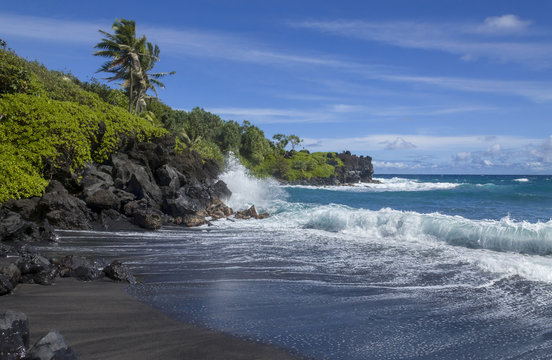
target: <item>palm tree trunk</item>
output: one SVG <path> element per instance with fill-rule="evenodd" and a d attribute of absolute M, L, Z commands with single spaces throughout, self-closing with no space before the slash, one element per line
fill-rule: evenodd
<path fill-rule="evenodd" d="M 129 93 L 129 113 L 132 113 L 133 93 L 133 76 L 132 69 L 130 69 L 130 74 Z"/>

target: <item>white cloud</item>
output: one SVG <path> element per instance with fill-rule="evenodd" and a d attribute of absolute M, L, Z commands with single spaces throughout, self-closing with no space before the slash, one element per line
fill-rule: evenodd
<path fill-rule="evenodd" d="M 532 22 L 525 20 L 521 20 L 518 16 L 511 14 L 506 15 L 489 17 L 484 20 L 484 26 L 482 26 L 482 30 L 491 32 L 518 31 L 522 30 L 528 27 Z"/>
<path fill-rule="evenodd" d="M 372 161 L 374 167 L 379 168 L 392 168 L 401 169 L 410 168 L 408 167 L 410 166 L 403 162 L 402 162 L 378 161 L 376 160 Z"/>
<path fill-rule="evenodd" d="M 403 139 L 402 137 L 396 137 L 393 141 L 387 140 L 379 143 L 381 144 L 385 144 L 385 150 L 409 149 L 417 148 L 416 147 L 416 145 Z"/>
<path fill-rule="evenodd" d="M 521 169 L 525 168 L 531 171 L 552 171 L 552 137 L 545 140 L 539 139 L 528 140 L 523 143 L 512 143 L 499 137 L 494 137 L 494 141 L 499 141 L 492 145 L 486 150 L 478 150 L 459 152 L 452 156 L 454 164 L 470 164 L 476 167 L 500 166 L 506 168 Z M 499 144 L 508 144 L 507 148 Z"/>

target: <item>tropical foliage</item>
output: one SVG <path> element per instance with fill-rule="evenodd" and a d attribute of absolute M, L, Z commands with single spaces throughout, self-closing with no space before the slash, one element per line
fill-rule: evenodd
<path fill-rule="evenodd" d="M 164 84 L 159 79 L 175 72 L 153 73 L 152 70 L 159 57 L 160 50 L 158 46 L 148 42 L 145 35 L 136 37 L 136 23 L 131 20 L 121 19 L 114 22 L 112 26 L 113 34 L 100 30 L 98 31 L 105 37 L 94 47 L 97 49 L 93 55 L 109 58 L 100 68 L 97 72 L 105 72 L 111 75 L 105 79 L 112 81 L 122 80 L 121 87 L 126 91 L 128 98 L 128 112 L 139 114 L 146 110 L 147 91 L 152 89 L 157 96 L 156 86 L 164 88 Z"/>
<path fill-rule="evenodd" d="M 64 168 L 75 170 L 92 161 L 102 162 L 112 153 L 129 137 L 144 140 L 167 133 L 164 129 L 156 126 L 140 117 L 130 114 L 122 108 L 103 102 L 99 95 L 85 90 L 68 74 L 50 71 L 35 62 L 29 62 L 16 56 L 13 52 L 0 49 L 0 67 L 4 81 L 0 95 L 0 175 L 3 180 L 0 184 L 0 203 L 10 199 L 40 195 L 57 169 Z M 106 89 L 102 89 L 106 94 L 111 92 Z"/>
<path fill-rule="evenodd" d="M 173 109 L 160 101 L 156 96 L 148 96 L 148 90 L 157 95 L 156 87 L 165 87 L 160 79 L 173 73 L 156 73 L 152 71 L 159 58 L 159 47 L 147 41 L 146 36 L 136 37 L 134 21 L 122 19 L 114 21 L 112 34 L 100 30 L 104 37 L 96 46 L 95 55 L 109 58 L 99 70 L 109 74 L 108 81 L 120 81 L 121 89 L 114 89 L 94 79 L 84 83 L 70 73 L 52 71 L 35 61 L 28 61 L 19 57 L 0 38 L 0 154 L 0 204 L 6 200 L 41 195 L 51 177 L 60 169 L 77 170 L 88 162 L 103 162 L 128 139 L 142 141 L 171 132 L 176 136 L 180 145 L 195 150 L 205 158 L 217 160 L 222 166 L 225 153 L 233 152 L 257 176 L 274 176 L 291 181 L 315 177 L 328 177 L 335 174 L 335 168 L 344 164 L 332 153 L 310 153 L 306 150 L 294 151 L 303 141 L 296 135 L 276 134 L 270 142 L 262 130 L 249 122 L 226 121 L 198 106 L 189 112 Z"/>

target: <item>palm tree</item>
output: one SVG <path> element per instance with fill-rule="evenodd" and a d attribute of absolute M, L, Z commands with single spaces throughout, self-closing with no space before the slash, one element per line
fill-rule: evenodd
<path fill-rule="evenodd" d="M 134 99 L 135 99 L 135 112 L 140 113 L 146 109 L 146 99 L 148 98 L 147 91 L 151 90 L 155 93 L 155 97 L 158 97 L 156 86 L 161 88 L 165 88 L 165 85 L 158 79 L 160 79 L 168 75 L 174 75 L 175 71 L 159 73 L 153 73 L 149 72 L 154 68 L 156 62 L 159 61 L 159 56 L 160 50 L 158 46 L 151 43 L 152 42 L 147 42 L 144 56 L 140 57 L 141 73 L 140 80 L 136 87 Z M 128 82 L 122 85 L 125 88 L 129 86 Z"/>
<path fill-rule="evenodd" d="M 136 83 L 143 81 L 143 71 L 141 58 L 148 57 L 144 55 L 147 50 L 146 43 L 146 37 L 143 35 L 137 39 L 135 30 L 136 26 L 134 21 L 124 19 L 118 20 L 116 19 L 112 26 L 114 33 L 112 34 L 102 30 L 98 31 L 105 36 L 95 47 L 98 50 L 93 53 L 97 56 L 112 58 L 101 66 L 98 72 L 105 72 L 114 74 L 106 79 L 110 81 L 120 80 L 118 79 L 128 80 L 129 112 L 132 112 L 133 107 Z"/>

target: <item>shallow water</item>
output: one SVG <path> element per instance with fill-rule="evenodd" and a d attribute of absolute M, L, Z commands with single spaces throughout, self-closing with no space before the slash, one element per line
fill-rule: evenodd
<path fill-rule="evenodd" d="M 268 220 L 220 221 L 214 226 L 190 230 L 176 227 L 153 233 L 60 232 L 59 253 L 79 252 L 122 259 L 130 264 L 144 283 L 132 290 L 135 295 L 177 318 L 258 341 L 275 344 L 317 359 L 545 359 L 551 357 L 552 335 L 552 178 L 544 176 L 420 176 L 384 177 L 381 185 L 367 184 L 335 188 L 283 187 L 249 178 L 238 164 L 233 164 L 223 178 L 235 194 L 229 203 L 237 210 L 253 203 L 272 214 Z"/>

